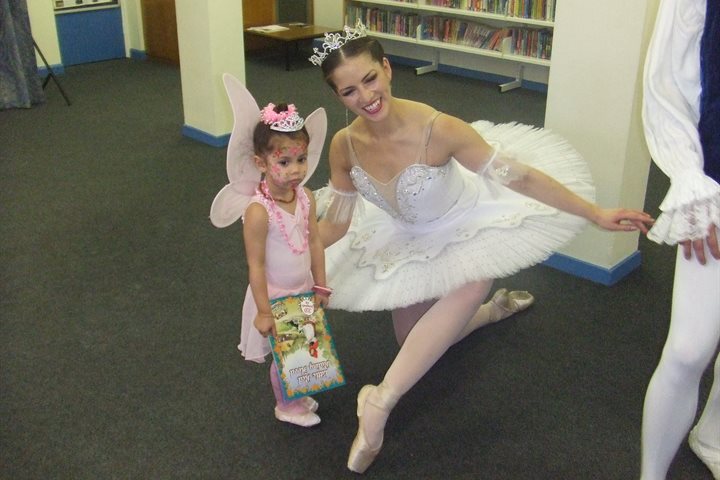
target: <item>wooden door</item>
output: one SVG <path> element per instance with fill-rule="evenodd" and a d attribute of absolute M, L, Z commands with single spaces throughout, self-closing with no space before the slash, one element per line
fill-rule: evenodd
<path fill-rule="evenodd" d="M 145 46 L 146 54 L 151 58 L 174 64 L 179 65 L 179 56 L 176 15 L 175 8 L 175 0 L 141 0 Z"/>
<path fill-rule="evenodd" d="M 243 0 L 243 28 L 273 24 L 277 22 L 276 4 L 276 0 Z M 244 35 L 245 50 L 250 51 L 262 49 L 270 47 L 274 45 L 271 40 L 266 39 L 253 35 Z"/>

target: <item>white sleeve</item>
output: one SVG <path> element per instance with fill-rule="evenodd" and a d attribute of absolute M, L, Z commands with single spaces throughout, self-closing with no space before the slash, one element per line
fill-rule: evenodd
<path fill-rule="evenodd" d="M 493 148 L 493 153 L 489 161 L 482 166 L 478 171 L 478 175 L 486 177 L 506 186 L 513 181 L 521 179 L 527 175 L 529 168 L 525 165 L 517 161 L 514 155 L 499 149 L 499 145 L 494 142 L 489 142 Z"/>
<path fill-rule="evenodd" d="M 644 97 L 642 115 L 647 145 L 653 160 L 670 179 L 671 185 L 660 207 L 662 213 L 648 235 L 650 239 L 659 243 L 674 244 L 682 240 L 704 238 L 710 224 L 720 221 L 720 185 L 704 173 L 702 149 L 697 128 L 701 90 L 700 81 L 700 42 L 703 32 L 705 12 L 705 0 L 662 0 L 646 59 L 644 75 Z"/>
<path fill-rule="evenodd" d="M 360 212 L 363 206 L 360 195 L 357 191 L 348 192 L 335 189 L 330 181 L 327 186 L 315 192 L 318 219 L 324 218 L 331 223 L 345 223 L 350 221 L 356 209 Z"/>

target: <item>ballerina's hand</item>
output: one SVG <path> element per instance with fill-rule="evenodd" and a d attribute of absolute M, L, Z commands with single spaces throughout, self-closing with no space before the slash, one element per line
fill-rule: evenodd
<path fill-rule="evenodd" d="M 688 240 L 680 242 L 683 249 L 684 257 L 689 261 L 692 257 L 693 250 L 699 263 L 703 266 L 706 262 L 705 245 L 707 245 L 708 250 L 715 259 L 720 260 L 720 244 L 717 233 L 718 231 L 717 227 L 713 224 L 711 224 L 708 230 L 708 234 L 706 238 L 695 240 Z"/>
<path fill-rule="evenodd" d="M 654 223 L 654 219 L 646 213 L 636 210 L 621 208 L 615 209 L 600 209 L 595 222 L 601 228 L 611 231 L 640 231 L 647 235 L 648 227 Z"/>

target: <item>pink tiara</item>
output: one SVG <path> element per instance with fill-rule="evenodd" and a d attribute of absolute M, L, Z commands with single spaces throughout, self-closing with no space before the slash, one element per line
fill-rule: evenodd
<path fill-rule="evenodd" d="M 271 130 L 283 132 L 293 132 L 301 130 L 304 124 L 304 120 L 297 112 L 297 110 L 294 104 L 289 104 L 286 111 L 278 112 L 274 110 L 277 105 L 270 103 L 262 109 L 260 117 L 261 121 L 267 125 L 269 125 Z"/>
<path fill-rule="evenodd" d="M 328 55 L 332 52 L 340 48 L 346 43 L 352 40 L 367 36 L 367 29 L 358 18 L 354 29 L 348 26 L 344 26 L 342 33 L 325 33 L 324 41 L 322 45 L 324 51 L 320 51 L 317 47 L 312 49 L 316 53 L 309 58 L 309 61 L 315 65 L 320 66 Z"/>

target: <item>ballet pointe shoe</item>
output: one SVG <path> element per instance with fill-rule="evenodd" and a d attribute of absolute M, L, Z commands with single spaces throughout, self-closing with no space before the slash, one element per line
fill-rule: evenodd
<path fill-rule="evenodd" d="M 533 295 L 526 291 L 509 291 L 504 288 L 497 290 L 490 302 L 497 308 L 500 313 L 500 317 L 498 320 L 506 318 L 516 313 L 524 310 L 528 308 L 534 303 L 535 299 Z"/>
<path fill-rule="evenodd" d="M 381 388 L 381 386 L 365 385 L 360 391 L 358 395 L 358 403 L 357 412 L 359 428 L 350 450 L 348 461 L 347 465 L 348 469 L 356 473 L 364 473 L 373 462 L 380 451 L 383 443 L 383 438 L 381 434 L 379 444 L 374 448 L 369 445 L 365 436 L 362 419 L 365 408 L 367 404 L 379 409 L 388 414 L 397 402 L 398 397 L 390 394 L 390 390 Z M 371 402 L 369 396 L 374 392 L 374 397 Z"/>

